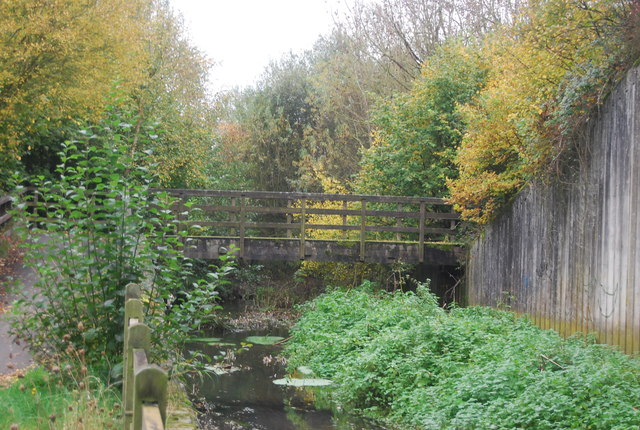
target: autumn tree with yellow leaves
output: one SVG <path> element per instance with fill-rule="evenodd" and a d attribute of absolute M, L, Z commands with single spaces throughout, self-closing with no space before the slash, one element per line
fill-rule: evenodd
<path fill-rule="evenodd" d="M 640 54 L 638 15 L 640 9 L 637 2 L 622 0 L 577 1 L 573 0 L 531 0 L 513 25 L 492 33 L 483 42 L 481 53 L 491 65 L 486 85 L 474 99 L 459 108 L 467 126 L 456 159 L 459 176 L 448 181 L 452 200 L 465 218 L 485 223 L 493 218 L 527 182 L 559 173 L 567 162 L 571 164 L 580 150 L 579 134 L 590 115 L 604 100 L 608 92 Z"/>
<path fill-rule="evenodd" d="M 199 174 L 204 153 L 212 145 L 204 139 L 202 130 L 208 122 L 208 107 L 205 83 L 209 65 L 204 56 L 188 44 L 182 24 L 164 0 L 111 0 L 107 2 L 88 0 L 7 0 L 0 3 L 0 176 L 3 184 L 9 173 L 19 168 L 29 173 L 48 173 L 56 163 L 61 144 L 80 124 L 97 121 L 104 116 L 106 106 L 111 105 L 133 113 L 136 119 L 132 127 L 156 119 L 166 122 L 165 131 L 151 148 L 132 147 L 132 151 L 152 149 L 162 177 L 168 183 L 201 183 L 205 180 Z"/>

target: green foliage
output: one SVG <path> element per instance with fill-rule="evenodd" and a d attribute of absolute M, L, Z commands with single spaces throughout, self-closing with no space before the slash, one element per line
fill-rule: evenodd
<path fill-rule="evenodd" d="M 146 61 L 142 42 L 144 29 L 140 24 L 148 2 L 143 0 L 102 2 L 90 2 L 75 0 L 62 0 L 57 3 L 11 0 L 0 3 L 0 177 L 23 163 L 43 163 L 43 166 L 28 166 L 39 171 L 49 166 L 45 155 L 55 155 L 60 148 L 57 138 L 64 134 L 80 115 L 87 120 L 95 120 L 104 107 L 106 98 L 116 78 L 120 78 L 122 86 L 129 89 L 139 84 L 140 71 Z"/>
<path fill-rule="evenodd" d="M 465 130 L 465 124 L 458 110 L 458 105 L 469 102 L 481 88 L 486 78 L 487 67 L 472 48 L 452 43 L 443 47 L 423 65 L 421 77 L 414 81 L 413 89 L 383 102 L 372 113 L 372 119 L 375 126 L 372 147 L 364 153 L 359 174 L 357 188 L 359 192 L 395 195 L 425 196 L 443 196 L 447 194 L 446 180 L 457 177 L 457 172 L 454 162 L 455 153 Z"/>
<path fill-rule="evenodd" d="M 537 178 L 566 173 L 562 167 L 567 163 L 579 167 L 578 159 L 588 157 L 581 145 L 589 118 L 604 101 L 605 96 L 639 55 L 633 34 L 638 34 L 637 11 L 630 2 L 622 0 L 605 0 L 590 2 L 567 0 L 529 1 L 513 25 L 490 34 L 483 41 L 480 53 L 490 66 L 487 82 L 476 98 L 460 109 L 467 126 L 456 160 L 460 175 L 449 182 L 452 200 L 464 217 L 485 223 L 492 219 L 527 181 Z"/>
<path fill-rule="evenodd" d="M 245 160 L 251 167 L 248 172 L 255 187 L 259 189 L 278 191 L 295 191 L 298 180 L 297 164 L 301 158 L 306 133 L 314 124 L 313 108 L 309 101 L 309 96 L 311 89 L 308 79 L 308 66 L 306 58 L 292 55 L 277 63 L 272 63 L 257 88 L 245 90 L 236 101 L 234 116 L 247 140 L 245 156 Z"/>
<path fill-rule="evenodd" d="M 57 154 L 61 149 L 60 143 L 72 137 L 79 124 L 87 122 L 96 123 L 105 115 L 115 86 L 119 93 L 118 105 L 132 107 L 139 118 L 131 124 L 138 130 L 143 121 L 160 119 L 167 129 L 160 139 L 149 141 L 146 147 L 135 141 L 129 142 L 135 151 L 154 149 L 155 166 L 163 184 L 176 186 L 203 185 L 206 161 L 212 144 L 211 134 L 216 124 L 206 86 L 209 63 L 202 53 L 191 45 L 185 34 L 184 25 L 166 0 L 113 0 L 106 2 L 75 0 L 42 1 L 10 0 L 0 3 L 0 185 L 3 189 L 12 172 L 19 168 L 29 174 L 52 175 L 58 162 Z"/>
<path fill-rule="evenodd" d="M 126 284 L 133 282 L 143 285 L 152 333 L 162 340 L 159 355 L 166 357 L 177 353 L 177 347 L 189 333 L 198 329 L 216 310 L 217 288 L 231 269 L 230 262 L 225 262 L 220 269 L 201 277 L 196 264 L 182 256 L 183 242 L 171 209 L 171 202 L 166 195 L 149 191 L 158 179 L 149 171 L 147 154 L 135 154 L 136 160 L 129 155 L 133 139 L 144 143 L 156 137 L 152 127 L 141 127 L 145 134 L 137 134 L 132 125 L 117 117 L 100 125 L 79 130 L 77 140 L 65 142 L 57 172 L 61 179 L 53 183 L 42 177 L 34 178 L 32 182 L 37 188 L 33 197 L 29 197 L 17 207 L 33 214 L 21 229 L 26 249 L 25 263 L 35 269 L 38 276 L 34 291 L 21 299 L 14 308 L 13 331 L 18 338 L 28 339 L 28 344 L 39 357 L 46 357 L 52 351 L 63 351 L 71 345 L 86 350 L 87 364 L 105 368 L 120 361 L 122 347 L 124 291 Z M 172 303 L 178 297 L 185 299 L 184 303 Z M 171 312 L 165 313 L 167 306 L 171 307 Z"/>
<path fill-rule="evenodd" d="M 570 429 L 630 429 L 640 425 L 638 402 L 640 394 L 640 362 L 601 345 L 590 344 L 581 339 L 563 340 L 556 332 L 538 329 L 526 319 L 508 312 L 478 307 L 443 310 L 424 286 L 415 293 L 374 294 L 363 289 L 330 292 L 303 306 L 303 315 L 293 330 L 285 351 L 292 369 L 302 365 L 310 366 L 318 376 L 331 379 L 335 383 L 334 400 L 343 407 L 358 410 L 372 417 L 385 419 L 404 428 L 441 429 Z"/>

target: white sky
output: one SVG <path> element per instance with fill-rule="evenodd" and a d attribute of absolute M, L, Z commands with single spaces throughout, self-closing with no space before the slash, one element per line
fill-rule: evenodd
<path fill-rule="evenodd" d="M 213 91 L 229 89 L 235 86 L 245 87 L 254 83 L 271 60 L 276 60 L 289 51 L 298 52 L 311 48 L 321 34 L 327 34 L 332 24 L 331 10 L 335 11 L 343 1 L 339 0 L 171 0 L 172 6 L 182 14 L 193 43 L 207 54 L 217 65 L 211 73 L 211 82 Z"/>

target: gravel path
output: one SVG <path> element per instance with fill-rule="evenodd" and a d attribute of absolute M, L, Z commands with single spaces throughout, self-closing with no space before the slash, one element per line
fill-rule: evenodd
<path fill-rule="evenodd" d="M 6 375 L 15 373 L 18 370 L 24 369 L 33 363 L 32 359 L 28 352 L 24 349 L 24 345 L 17 345 L 14 340 L 8 333 L 9 329 L 8 316 L 11 304 L 16 297 L 16 289 L 23 289 L 32 290 L 36 279 L 36 275 L 33 270 L 24 266 L 20 261 L 12 262 L 9 273 L 3 273 L 0 277 L 0 375 Z"/>

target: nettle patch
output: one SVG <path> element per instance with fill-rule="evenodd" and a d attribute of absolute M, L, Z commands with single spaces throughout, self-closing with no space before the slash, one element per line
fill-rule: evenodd
<path fill-rule="evenodd" d="M 304 365 L 310 367 L 317 376 L 334 381 L 333 400 L 345 408 L 350 408 L 375 418 L 423 429 L 523 429 L 628 429 L 640 426 L 640 362 L 604 346 L 579 338 L 564 340 L 556 332 L 538 329 L 528 320 L 509 312 L 479 307 L 443 309 L 438 307 L 436 298 L 423 285 L 417 292 L 375 293 L 361 289 L 329 292 L 302 307 L 303 315 L 293 330 L 285 351 L 292 369 Z"/>

